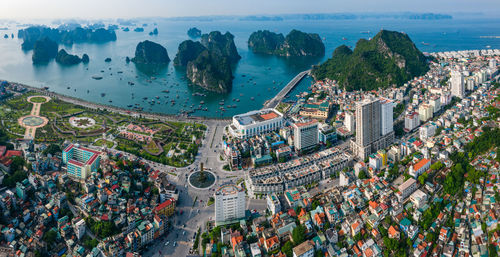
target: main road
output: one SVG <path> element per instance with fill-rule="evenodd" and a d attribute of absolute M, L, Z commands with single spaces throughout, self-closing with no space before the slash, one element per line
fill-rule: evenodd
<path fill-rule="evenodd" d="M 292 79 L 275 97 L 265 102 L 263 108 L 275 108 L 283 99 L 305 76 L 309 74 L 311 70 L 307 70 L 302 72 L 301 72 Z"/>

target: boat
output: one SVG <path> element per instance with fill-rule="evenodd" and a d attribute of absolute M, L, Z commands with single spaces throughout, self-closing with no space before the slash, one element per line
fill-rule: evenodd
<path fill-rule="evenodd" d="M 48 90 L 50 88 L 48 87 L 43 87 L 43 89 Z"/>
<path fill-rule="evenodd" d="M 348 39 L 344 37 L 342 37 L 342 41 L 343 39 L 344 41 Z"/>
<path fill-rule="evenodd" d="M 163 90 L 162 92 L 165 93 L 169 93 L 171 91 L 167 90 Z"/>
<path fill-rule="evenodd" d="M 429 43 L 427 43 L 422 41 L 421 43 L 422 45 L 426 45 L 427 46 L 431 44 Z"/>
<path fill-rule="evenodd" d="M 236 102 L 239 102 L 240 100 L 241 99 L 236 99 Z"/>
<path fill-rule="evenodd" d="M 97 75 L 93 75 L 92 78 L 92 79 L 99 80 L 100 80 L 104 77 Z"/>
<path fill-rule="evenodd" d="M 67 87 L 67 89 L 70 89 L 70 87 Z"/>
<path fill-rule="evenodd" d="M 111 103 L 114 101 L 110 100 L 107 102 Z"/>
<path fill-rule="evenodd" d="M 253 97 L 249 98 L 253 101 L 255 98 Z"/>
<path fill-rule="evenodd" d="M 106 94 L 105 93 L 101 93 L 101 97 L 104 97 Z"/>

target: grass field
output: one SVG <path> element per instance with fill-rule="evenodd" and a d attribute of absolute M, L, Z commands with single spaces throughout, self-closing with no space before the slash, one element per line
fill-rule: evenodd
<path fill-rule="evenodd" d="M 105 147 L 110 148 L 115 144 L 112 142 L 107 140 L 101 139 L 97 140 L 94 144 L 96 146 L 107 146 Z"/>
<path fill-rule="evenodd" d="M 32 97 L 30 100 L 30 102 L 35 103 L 44 103 L 48 101 L 43 97 Z"/>

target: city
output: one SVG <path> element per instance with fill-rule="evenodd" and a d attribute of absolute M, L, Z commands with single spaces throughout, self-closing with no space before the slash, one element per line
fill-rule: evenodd
<path fill-rule="evenodd" d="M 190 25 L 187 36 L 195 41 L 182 41 L 171 67 L 166 49 L 149 40 L 138 43 L 134 58 L 118 60 L 114 55 L 95 68 L 82 58 L 60 70 L 83 69 L 86 83 L 124 83 L 113 94 L 103 89 L 92 99 L 95 89 L 72 84 L 30 83 L 4 75 L 0 67 L 0 111 L 0 255 L 21 257 L 70 256 L 100 257 L 175 256 L 282 257 L 384 256 L 495 257 L 500 253 L 500 46 L 463 50 L 429 51 L 431 43 L 412 41 L 413 35 L 397 30 L 355 31 L 359 39 L 353 48 L 344 36 L 330 55 L 331 42 L 315 33 L 305 33 L 294 29 L 286 36 L 268 30 L 252 32 L 242 51 L 240 40 L 228 32 L 213 31 L 207 34 Z M 116 35 L 145 32 L 151 38 L 164 31 L 158 22 L 118 19 L 80 27 L 67 23 L 56 28 L 16 23 L 18 38 L 6 33 L 4 38 L 23 47 L 38 72 L 42 73 L 70 59 L 60 52 L 42 66 L 35 66 L 47 56 L 37 51 L 50 40 L 73 51 L 97 43 L 114 47 Z M 351 19 L 380 21 L 387 18 L 416 24 L 422 20 L 451 20 L 446 14 L 422 13 L 386 18 L 363 16 Z M 281 79 L 263 73 L 281 69 L 276 60 L 303 63 Z M 239 18 L 238 22 L 289 22 L 289 15 L 275 16 L 247 16 Z M 265 54 L 259 71 L 265 82 L 249 71 L 248 55 Z M 130 71 L 130 64 L 144 75 L 121 75 Z M 148 90 L 165 93 L 153 97 L 141 95 Z M 333 14 L 324 19 L 331 21 L 348 19 Z M 193 21 L 199 18 L 185 16 L 173 22 Z M 171 86 L 182 87 L 178 80 L 187 83 L 185 92 Z M 254 94 L 237 90 L 253 86 Z M 299 19 L 323 20 L 313 15 Z M 124 92 L 120 102 L 110 100 Z M 89 78 L 88 68 L 99 73 Z"/>

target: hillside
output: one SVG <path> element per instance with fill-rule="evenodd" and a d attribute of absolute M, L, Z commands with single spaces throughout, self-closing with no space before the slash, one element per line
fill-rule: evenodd
<path fill-rule="evenodd" d="M 327 78 L 336 80 L 349 91 L 358 89 L 369 90 L 388 87 L 393 85 L 400 86 L 409 80 L 416 76 L 420 76 L 426 73 L 429 69 L 426 57 L 417 49 L 415 45 L 407 35 L 403 33 L 392 31 L 383 30 L 370 40 L 360 39 L 357 43 L 354 51 L 343 45 L 338 47 L 334 52 L 331 58 L 322 64 L 314 67 L 312 73 L 315 79 L 320 80 Z"/>

